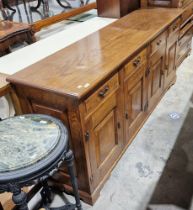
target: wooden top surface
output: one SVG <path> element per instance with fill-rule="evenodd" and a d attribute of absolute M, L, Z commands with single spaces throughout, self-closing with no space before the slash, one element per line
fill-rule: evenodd
<path fill-rule="evenodd" d="M 174 20 L 183 12 L 179 9 L 171 9 L 157 8 L 155 9 L 148 9 L 138 10 L 122 18 L 108 26 L 71 45 L 44 59 L 13 75 L 8 77 L 8 81 L 19 84 L 24 84 L 28 86 L 52 91 L 61 94 L 73 96 L 79 98 L 81 98 L 87 94 L 98 84 L 118 69 L 118 67 L 126 62 L 130 56 L 132 56 L 138 50 L 152 40 Z"/>
<path fill-rule="evenodd" d="M 6 79 L 7 75 L 5 74 L 0 73 L 0 97 L 4 95 L 8 92 L 9 88 L 9 83 L 5 81 L 7 80 Z"/>

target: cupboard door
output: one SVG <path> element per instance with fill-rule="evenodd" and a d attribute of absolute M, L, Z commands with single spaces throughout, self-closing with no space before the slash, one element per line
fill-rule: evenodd
<path fill-rule="evenodd" d="M 126 80 L 124 84 L 125 104 L 126 132 L 126 143 L 130 143 L 129 142 L 132 137 L 137 131 L 145 118 L 147 102 L 147 95 L 146 78 L 145 76 L 146 64 L 145 64 L 138 69 L 135 74 L 127 80 Z"/>
<path fill-rule="evenodd" d="M 148 105 L 150 111 L 156 104 L 157 104 L 160 99 L 163 92 L 163 82 L 164 68 L 165 50 L 164 46 L 162 46 L 155 54 L 150 57 L 150 73 L 148 77 Z"/>
<path fill-rule="evenodd" d="M 115 163 L 123 148 L 123 128 L 122 123 L 121 104 L 121 100 L 119 100 L 118 92 L 121 90 L 117 90 L 109 96 L 101 106 L 97 108 L 95 112 L 90 116 L 87 122 L 86 128 L 87 128 L 86 134 L 86 139 L 89 145 L 90 161 L 91 166 L 92 174 L 90 181 L 93 187 L 95 187 L 101 182 L 111 169 L 114 163 Z"/>
<path fill-rule="evenodd" d="M 168 62 L 165 67 L 164 78 L 164 89 L 167 89 L 170 85 L 171 82 L 175 79 L 176 75 L 176 52 L 177 42 L 174 43 L 168 47 L 166 54 Z"/>

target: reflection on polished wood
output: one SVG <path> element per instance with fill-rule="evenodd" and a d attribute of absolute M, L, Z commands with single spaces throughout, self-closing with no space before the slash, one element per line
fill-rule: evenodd
<path fill-rule="evenodd" d="M 13 5 L 12 7 L 17 10 L 15 11 L 17 12 L 8 10 L 7 9 L 2 7 L 0 11 L 0 19 L 31 24 L 34 30 L 34 31 L 38 31 L 43 27 L 59 22 L 68 18 L 96 8 L 96 4 L 95 0 L 77 0 L 69 2 L 70 1 L 66 0 L 67 4 L 63 7 L 59 5 L 59 0 L 39 0 L 38 6 L 36 1 L 31 1 L 29 0 L 20 2 L 17 0 L 15 6 Z M 44 1 L 43 5 L 41 2 Z"/>
<path fill-rule="evenodd" d="M 41 30 L 41 28 L 45 27 L 50 25 L 61 21 L 74 16 L 93 9 L 96 9 L 96 3 L 89 3 L 85 5 L 80 7 L 81 8 L 76 8 L 71 10 L 67 12 L 62 13 L 57 15 L 55 15 L 51 17 L 49 17 L 43 20 L 40 20 L 36 22 L 32 25 L 33 29 L 33 30 L 37 32 L 37 31 Z"/>

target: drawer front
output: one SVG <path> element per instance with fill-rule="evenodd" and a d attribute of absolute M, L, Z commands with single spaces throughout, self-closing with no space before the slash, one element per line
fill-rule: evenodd
<path fill-rule="evenodd" d="M 103 85 L 94 93 L 87 99 L 85 101 L 85 105 L 87 114 L 91 112 L 96 109 L 99 104 L 100 106 L 100 103 L 104 102 L 108 95 L 109 95 L 114 92 L 114 91 L 118 89 L 119 85 L 118 73 L 117 72 L 114 76 Z"/>
<path fill-rule="evenodd" d="M 188 31 L 192 30 L 193 32 L 193 22 L 191 21 L 187 23 L 180 31 L 180 38 L 184 36 Z"/>
<path fill-rule="evenodd" d="M 178 63 L 183 61 L 180 60 L 183 59 L 184 59 L 186 55 L 187 57 L 187 55 L 191 48 L 191 40 L 190 40 L 186 42 L 182 45 L 181 44 L 179 51 L 178 49 L 177 59 L 178 61 L 177 60 Z"/>
<path fill-rule="evenodd" d="M 167 33 L 167 31 L 164 32 L 160 35 L 153 41 L 151 42 L 150 46 L 150 50 L 151 54 L 152 54 L 158 50 L 162 45 L 162 44 L 166 43 Z"/>
<path fill-rule="evenodd" d="M 193 10 L 192 6 L 190 6 L 183 12 L 182 17 L 182 24 L 189 18 L 190 18 L 193 13 L 193 12 L 192 8 Z"/>
<path fill-rule="evenodd" d="M 179 17 L 178 19 L 173 22 L 169 28 L 169 36 L 172 35 L 174 34 L 172 33 L 178 33 L 179 29 L 180 29 L 180 25 L 181 21 Z"/>
<path fill-rule="evenodd" d="M 190 30 L 185 33 L 187 34 L 184 34 L 184 35 L 179 41 L 178 45 L 179 47 L 183 45 L 184 45 L 184 43 L 188 41 L 192 38 L 192 33 L 193 35 L 192 30 L 191 28 Z"/>
<path fill-rule="evenodd" d="M 125 80 L 126 79 L 132 75 L 132 74 L 136 72 L 136 70 L 140 68 L 141 66 L 147 62 L 147 50 L 146 48 L 137 55 L 126 65 L 125 64 L 124 73 L 125 78 L 124 76 Z"/>

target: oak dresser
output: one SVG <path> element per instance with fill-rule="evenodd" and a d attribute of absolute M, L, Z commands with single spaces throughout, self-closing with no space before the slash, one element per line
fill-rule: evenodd
<path fill-rule="evenodd" d="M 76 174 L 79 184 L 80 195 L 83 200 L 91 204 L 95 202 L 99 195 L 102 187 L 109 176 L 113 168 L 146 120 L 169 87 L 176 82 L 176 67 L 181 61 L 181 54 L 178 49 L 179 39 L 181 35 L 181 28 L 183 20 L 183 9 L 176 9 L 155 8 L 137 10 L 102 29 L 71 45 L 21 71 L 7 78 L 18 95 L 23 113 L 38 113 L 51 115 L 62 120 L 70 131 L 71 147 L 75 154 L 76 170 Z M 69 179 L 66 169 L 63 165 L 57 174 L 54 178 L 58 186 L 64 185 L 67 190 L 71 190 Z M 182 40 L 181 46 L 187 41 Z M 190 41 L 192 33 L 188 39 Z"/>

